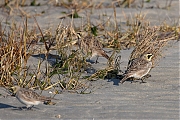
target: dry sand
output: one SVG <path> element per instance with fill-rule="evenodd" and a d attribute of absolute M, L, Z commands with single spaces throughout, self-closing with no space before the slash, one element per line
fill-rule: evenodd
<path fill-rule="evenodd" d="M 39 105 L 34 108 L 33 111 L 22 111 L 17 108 L 23 106 L 15 97 L 9 97 L 5 98 L 2 96 L 0 96 L 0 120 L 7 119 L 55 119 L 59 114 L 61 119 L 89 119 L 93 120 L 100 119 L 179 119 L 179 52 L 179 42 L 174 42 L 171 47 L 167 47 L 164 51 L 165 57 L 162 58 L 160 62 L 150 73 L 153 77 L 148 78 L 144 84 L 126 82 L 122 85 L 117 83 L 120 81 L 117 79 L 100 80 L 90 83 L 95 86 L 96 89 L 90 94 L 80 94 L 65 92 L 56 96 L 59 100 L 56 105 Z M 166 20 L 171 24 L 175 20 L 177 21 L 179 16 L 178 11 L 178 0 L 173 0 L 173 6 L 170 10 L 160 9 L 144 9 L 140 12 L 148 12 L 147 16 L 152 23 L 157 25 L 161 23 L 160 21 Z M 38 22 L 42 28 L 47 28 L 48 26 L 55 27 L 61 20 L 57 18 L 59 18 L 63 9 L 55 7 L 44 6 L 36 7 L 36 11 L 40 11 L 44 10 L 47 11 L 43 16 L 37 16 Z M 140 10 L 130 8 L 132 9 L 117 8 L 118 23 L 119 21 L 123 22 L 122 12 L 129 14 L 139 13 Z M 128 58 L 132 50 L 122 50 L 120 54 L 122 57 L 122 62 L 121 67 L 124 72 L 126 65 L 127 67 Z M 100 57 L 99 64 L 93 65 L 97 68 L 101 68 L 102 66 L 106 66 L 106 60 Z M 106 11 L 107 15 L 112 15 L 113 11 L 110 7 L 109 9 L 102 9 L 96 11 Z M 35 64 L 38 62 L 37 58 L 31 57 L 29 62 Z M 9 22 L 13 18 L 20 21 L 20 17 L 14 16 L 9 16 Z M 0 14 L 0 19 L 6 20 L 6 15 L 0 11 L 3 14 Z M 6 94 L 3 88 L 0 88 L 0 94 Z M 35 8 L 32 7 L 25 8 L 30 11 Z M 99 16 L 95 13 L 93 16 L 95 18 Z M 47 91 L 42 94 L 48 96 Z M 33 19 L 28 20 L 33 24 Z M 160 1 L 161 5 L 166 2 Z M 79 22 L 76 19 L 75 22 Z M 5 25 L 5 22 L 2 23 Z"/>

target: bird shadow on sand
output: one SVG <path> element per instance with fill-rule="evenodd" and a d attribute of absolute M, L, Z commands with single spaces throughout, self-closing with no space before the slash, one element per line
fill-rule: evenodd
<path fill-rule="evenodd" d="M 122 80 L 124 76 L 122 75 L 118 75 L 114 78 L 110 79 L 109 78 L 107 82 L 113 82 L 113 85 L 119 85 L 120 81 Z M 144 83 L 148 83 L 146 81 L 136 80 L 133 79 L 133 78 L 129 78 L 125 81 L 128 82 L 133 83 L 137 83 L 137 82 L 141 84 Z M 143 79 L 144 80 L 149 78 L 150 77 L 152 76 L 149 74 L 148 74 L 144 76 Z"/>
<path fill-rule="evenodd" d="M 53 66 L 54 65 L 61 59 L 59 55 L 50 54 L 50 52 L 47 57 L 47 59 L 48 63 L 52 65 Z M 31 56 L 36 58 L 39 59 L 45 60 L 46 59 L 46 55 L 44 54 L 38 54 L 36 55 L 31 55 Z"/>
<path fill-rule="evenodd" d="M 27 106 L 19 107 L 18 107 L 6 104 L 2 103 L 0 103 L 0 109 L 4 109 L 11 108 L 11 110 L 29 110 L 25 107 Z M 38 109 L 40 108 L 34 107 L 33 106 L 32 110 L 37 109 Z"/>
<path fill-rule="evenodd" d="M 107 82 L 113 82 L 113 85 L 115 85 L 119 86 L 121 83 L 120 82 L 123 78 L 125 76 L 121 75 L 117 75 L 117 77 L 115 78 L 109 78 Z M 143 83 L 138 80 L 137 81 L 133 80 L 130 78 L 126 80 L 126 82 L 135 83 L 140 82 L 138 83 Z M 147 82 L 142 82 L 145 83 Z"/>
<path fill-rule="evenodd" d="M 2 103 L 0 103 L 0 109 L 6 109 L 10 108 L 12 110 L 18 110 L 19 111 L 24 110 L 28 110 L 25 106 L 23 107 L 18 107 L 6 104 Z M 34 108 L 38 109 L 39 108 L 33 107 Z M 32 110 L 34 110 L 33 108 Z"/>
<path fill-rule="evenodd" d="M 113 82 L 113 85 L 118 85 L 119 87 L 119 83 L 120 81 L 123 77 L 123 75 L 117 75 L 116 77 L 112 78 L 108 78 L 108 81 L 106 82 Z"/>
<path fill-rule="evenodd" d="M 29 109 L 25 106 L 21 107 L 16 107 L 11 109 L 14 110 L 23 111 L 21 110 L 26 111 L 35 111 L 35 109 L 40 109 L 36 107 L 30 108 L 32 109 Z"/>
<path fill-rule="evenodd" d="M 19 107 L 12 106 L 7 104 L 1 103 L 0 104 L 0 109 L 9 108 L 17 109 Z"/>
<path fill-rule="evenodd" d="M 121 80 L 117 79 L 113 78 L 114 79 L 108 79 L 107 83 L 108 82 L 113 82 L 113 85 L 118 85 L 119 87 L 119 81 Z"/>
<path fill-rule="evenodd" d="M 105 80 L 106 78 L 107 82 L 113 82 L 113 86 L 114 85 L 120 86 L 119 85 L 120 80 L 125 76 L 123 74 L 119 74 L 119 71 L 114 69 L 113 70 L 107 71 L 106 75 L 104 77 Z"/>

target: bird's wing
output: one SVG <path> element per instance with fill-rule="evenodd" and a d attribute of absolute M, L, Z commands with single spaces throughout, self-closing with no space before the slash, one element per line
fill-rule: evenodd
<path fill-rule="evenodd" d="M 32 90 L 24 88 L 21 88 L 18 93 L 18 97 L 19 96 L 23 99 L 27 100 L 28 101 L 37 100 L 40 95 L 35 92 Z"/>
<path fill-rule="evenodd" d="M 141 70 L 145 67 L 148 62 L 148 61 L 145 60 L 140 58 L 139 58 L 132 60 L 130 64 L 127 69 L 126 73 L 130 73 L 135 72 L 139 70 Z"/>

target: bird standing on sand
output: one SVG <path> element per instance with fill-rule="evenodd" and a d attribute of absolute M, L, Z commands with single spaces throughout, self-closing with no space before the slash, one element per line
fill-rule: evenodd
<path fill-rule="evenodd" d="M 52 100 L 52 99 L 56 100 L 56 99 L 49 97 L 42 96 L 37 93 L 34 91 L 30 89 L 24 88 L 19 87 L 21 86 L 13 86 L 15 87 L 11 87 L 13 91 L 13 93 L 14 93 L 16 97 L 21 103 L 26 105 L 27 109 L 31 109 L 34 105 L 38 105 L 38 104 L 47 102 Z"/>
<path fill-rule="evenodd" d="M 151 60 L 153 55 L 149 53 L 145 54 L 144 54 L 139 58 L 133 59 L 128 67 L 126 73 L 125 71 L 124 78 L 119 82 L 122 84 L 129 78 L 133 77 L 139 79 L 141 79 L 143 83 L 142 77 L 143 77 L 148 74 L 152 67 L 152 63 Z"/>
<path fill-rule="evenodd" d="M 93 57 L 96 57 L 95 63 L 98 63 L 98 59 L 100 56 L 104 57 L 109 60 L 109 57 L 103 49 L 103 47 L 101 43 L 96 39 L 93 37 L 89 35 L 86 36 L 81 38 L 82 39 L 78 41 L 80 42 L 78 43 L 81 50 L 82 48 L 83 52 L 87 53 L 85 54 L 91 53 L 90 61 Z"/>

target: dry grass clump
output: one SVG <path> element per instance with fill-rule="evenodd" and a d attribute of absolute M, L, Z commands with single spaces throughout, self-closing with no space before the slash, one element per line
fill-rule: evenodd
<path fill-rule="evenodd" d="M 29 35 L 28 34 L 27 27 L 25 24 L 23 28 L 19 26 L 18 28 L 15 24 L 12 24 L 11 29 L 8 33 L 4 28 L 3 30 L 1 24 L 0 27 L 0 40 L 1 44 L 0 53 L 0 62 L 1 60 L 0 67 L 0 76 L 1 74 L 0 81 L 0 85 L 4 86 L 8 85 L 12 85 L 14 81 L 13 75 L 21 76 L 23 73 L 22 74 L 23 69 L 25 69 L 27 61 L 30 55 L 29 55 L 27 51 L 32 43 L 32 42 L 27 39 L 33 36 Z"/>
<path fill-rule="evenodd" d="M 27 25 L 27 19 L 23 27 L 19 26 L 18 28 L 12 25 L 11 29 L 9 33 L 7 31 L 3 31 L 1 26 L 0 32 L 1 36 L 0 39 L 1 43 L 0 56 L 1 54 L 0 61 L 1 59 L 0 68 L 0 86 L 11 86 L 15 84 L 22 86 L 33 87 L 37 87 L 43 90 L 45 90 L 59 86 L 60 88 L 69 90 L 70 89 L 74 90 L 84 87 L 88 87 L 79 81 L 81 74 L 88 65 L 86 61 L 86 57 L 82 56 L 81 51 L 71 45 L 74 45 L 74 35 L 74 31 L 73 27 L 66 27 L 59 25 L 56 31 L 55 37 L 51 35 L 53 34 L 50 31 L 46 32 L 42 31 L 39 26 L 36 20 L 35 21 L 37 24 L 36 32 L 29 31 Z M 36 54 L 44 54 L 46 59 L 40 59 L 37 66 L 34 65 L 27 66 L 27 63 L 30 56 Z M 53 66 L 49 66 L 48 61 L 48 56 L 53 56 L 57 61 Z M 54 81 L 51 79 L 55 75 L 60 76 L 58 80 Z M 50 54 L 51 50 L 57 50 L 58 54 Z M 43 64 L 45 64 L 45 69 L 41 68 L 44 60 L 47 61 Z M 44 43 L 39 47 L 38 42 Z M 40 34 L 36 33 L 38 28 L 39 32 L 40 30 Z M 32 69 L 32 66 L 36 68 Z"/>
<path fill-rule="evenodd" d="M 40 34 L 34 31 L 28 30 L 27 23 L 27 19 L 23 27 L 12 27 L 11 31 L 7 35 L 6 31 L 1 29 L 0 33 L 1 35 L 0 40 L 2 44 L 1 45 L 0 53 L 1 65 L 0 73 L 1 77 L 0 84 L 2 86 L 11 86 L 17 84 L 22 86 L 35 87 L 45 90 L 58 87 L 64 90 L 73 90 L 75 91 L 81 89 L 83 91 L 89 87 L 85 81 L 90 80 L 94 80 L 108 78 L 116 78 L 119 70 L 120 72 L 120 60 L 121 56 L 115 57 L 117 56 L 117 52 L 116 48 L 120 50 L 123 46 L 125 47 L 134 46 L 135 48 L 130 56 L 130 60 L 136 58 L 145 53 L 153 53 L 153 65 L 159 60 L 162 49 L 169 41 L 177 38 L 179 32 L 179 28 L 169 27 L 165 25 L 153 27 L 148 26 L 147 22 L 141 21 L 140 25 L 135 22 L 131 23 L 129 30 L 124 32 L 113 31 L 113 34 L 118 34 L 118 36 L 114 36 L 108 46 L 110 46 L 116 42 L 114 41 L 118 41 L 120 46 L 112 47 L 110 48 L 115 48 L 110 56 L 111 60 L 108 61 L 108 65 L 105 69 L 101 69 L 96 72 L 90 76 L 82 78 L 82 75 L 86 68 L 90 67 L 86 60 L 91 51 L 87 51 L 86 55 L 84 55 L 82 47 L 80 45 L 84 46 L 84 41 L 78 41 L 78 35 L 79 31 L 87 32 L 90 38 L 98 37 L 98 30 L 92 31 L 91 22 L 83 26 L 86 28 L 74 30 L 72 23 L 68 26 L 64 26 L 60 23 L 55 32 L 55 36 L 49 31 L 43 32 L 36 21 L 37 27 L 40 32 Z M 35 53 L 38 54 L 45 54 L 45 59 L 43 60 L 39 60 L 38 66 L 35 65 L 36 69 L 31 70 L 27 63 L 29 57 Z M 51 66 L 46 62 L 45 65 L 45 71 L 41 68 L 43 61 L 48 61 L 48 55 L 56 56 L 57 61 Z M 41 45 L 41 50 L 39 50 L 34 46 L 38 46 L 38 42 L 44 43 L 43 48 Z M 86 39 L 87 35 L 82 34 L 80 39 Z M 55 50 L 59 53 L 53 55 L 50 50 Z M 53 80 L 53 76 L 59 76 L 59 79 Z M 95 42 L 94 39 L 89 39 L 89 43 Z M 96 39 L 98 43 L 103 42 Z M 105 30 L 105 32 L 112 32 Z M 93 34 L 97 34 L 96 36 Z"/>
<path fill-rule="evenodd" d="M 87 15 L 87 21 L 78 28 L 73 25 L 74 19 L 78 12 L 83 9 L 92 7 L 91 1 L 81 1 L 79 5 L 76 0 L 74 0 L 67 2 L 61 1 L 59 5 L 67 8 L 68 9 L 75 9 L 69 13 L 71 14 L 67 14 L 63 17 L 71 16 L 72 20 L 69 26 L 64 26 L 61 22 L 57 27 L 56 31 L 52 32 L 50 30 L 42 31 L 35 18 L 36 27 L 32 30 L 29 30 L 27 26 L 27 19 L 24 23 L 24 26 L 20 26 L 12 25 L 9 33 L 4 30 L 0 26 L 0 40 L 1 44 L 0 53 L 1 56 L 0 71 L 1 78 L 0 85 L 5 86 L 10 86 L 16 84 L 23 86 L 33 87 L 37 87 L 43 90 L 45 90 L 58 87 L 64 90 L 72 90 L 85 89 L 89 87 L 84 81 L 91 80 L 103 79 L 106 77 L 110 78 L 115 77 L 120 69 L 120 60 L 121 56 L 117 56 L 121 49 L 125 49 L 135 47 L 130 57 L 130 60 L 136 58 L 145 53 L 151 53 L 154 55 L 153 60 L 153 65 L 160 59 L 162 48 L 171 40 L 176 39 L 179 34 L 178 28 L 164 24 L 160 26 L 151 27 L 149 22 L 145 20 L 145 15 L 139 14 L 136 15 L 131 19 L 124 15 L 126 19 L 126 28 L 122 30 L 117 21 L 116 16 L 116 9 L 113 4 L 114 14 L 114 18 L 112 23 L 109 18 L 95 25 L 91 21 L 90 15 Z M 90 76 L 83 78 L 84 71 L 91 65 L 86 62 L 87 57 L 91 54 L 93 45 L 94 43 L 101 48 L 106 47 L 112 48 L 112 53 L 105 69 L 101 69 Z M 38 64 L 35 69 L 31 69 L 31 66 L 27 66 L 27 64 L 29 57 L 35 54 L 44 54 L 45 59 L 40 59 Z M 51 66 L 47 63 L 49 56 L 51 56 L 57 61 Z M 44 60 L 45 62 L 45 70 L 41 69 Z M 52 54 L 51 50 L 56 50 L 58 54 Z M 85 34 L 81 34 L 81 40 L 78 39 L 80 32 Z M 53 79 L 54 76 L 58 76 L 56 80 Z M 37 44 L 39 43 L 44 44 L 40 46 Z M 91 44 L 88 47 L 87 43 Z M 99 2 L 99 8 L 101 5 Z"/>
<path fill-rule="evenodd" d="M 140 31 L 137 37 L 136 45 L 135 48 L 131 54 L 130 59 L 131 60 L 135 58 L 137 58 L 141 56 L 142 54 L 147 53 L 151 53 L 153 54 L 153 58 L 152 59 L 153 65 L 155 65 L 161 57 L 162 49 L 163 47 L 167 45 L 167 44 L 170 40 L 174 40 L 178 37 L 175 31 L 167 32 L 168 31 L 163 32 L 162 26 L 158 27 L 148 27 L 141 30 L 143 31 Z"/>
<path fill-rule="evenodd" d="M 17 15 L 27 17 L 39 16 L 45 13 L 45 11 L 41 11 L 41 13 L 32 13 L 26 12 L 26 10 L 21 7 L 32 6 L 37 6 L 52 5 L 58 7 L 66 8 L 69 11 L 67 12 L 61 12 L 65 14 L 65 15 L 59 18 L 64 18 L 68 16 L 71 17 L 78 18 L 82 16 L 79 16 L 79 12 L 80 12 L 83 10 L 91 9 L 89 10 L 104 8 L 120 7 L 128 7 L 128 8 L 132 7 L 143 8 L 145 3 L 147 3 L 146 4 L 150 2 L 150 0 L 144 1 L 145 0 L 140 1 L 136 0 L 114 0 L 109 2 L 105 1 L 98 1 L 80 0 L 50 0 L 46 1 L 30 0 L 4 0 L 0 3 L 0 7 L 4 7 L 3 11 L 8 13 L 10 15 L 16 14 Z M 161 8 L 158 2 L 154 3 L 157 5 L 148 7 L 146 8 L 151 8 L 151 9 L 155 7 L 155 8 L 166 9 L 170 8 L 172 3 L 172 0 L 168 1 L 169 0 L 165 0 L 166 4 L 162 7 Z"/>
<path fill-rule="evenodd" d="M 56 62 L 53 66 L 49 71 L 47 75 L 48 76 L 51 78 L 52 76 L 57 75 L 62 76 L 57 81 L 59 82 L 55 82 L 55 84 L 58 83 L 58 84 L 62 89 L 67 90 L 76 90 L 78 89 L 86 86 L 79 80 L 81 76 L 81 75 L 84 71 L 89 65 L 86 61 L 86 56 L 83 56 L 79 47 L 74 44 L 77 44 L 77 34 L 72 26 L 72 22 L 70 26 L 64 26 L 60 23 L 57 28 L 56 31 L 55 35 L 55 39 L 52 39 L 52 41 L 48 43 L 53 43 L 51 47 L 48 47 L 46 54 L 49 54 L 49 52 L 52 48 L 58 51 L 57 55 L 60 57 L 60 60 Z"/>
<path fill-rule="evenodd" d="M 132 59 L 137 58 L 143 54 L 146 53 L 151 53 L 154 55 L 152 60 L 153 64 L 153 68 L 157 64 L 162 56 L 162 51 L 165 46 L 172 40 L 178 40 L 180 37 L 179 27 L 176 26 L 178 25 L 174 25 L 170 26 L 165 23 L 159 26 L 151 26 L 149 21 L 145 19 L 146 15 L 141 14 L 137 14 L 133 19 L 129 19 L 127 16 L 127 24 L 128 28 L 123 32 L 118 29 L 116 26 L 114 31 L 107 31 L 105 30 L 107 34 L 106 38 L 110 37 L 110 38 L 106 44 L 109 47 L 117 49 L 125 49 L 133 47 L 135 47 L 135 48 L 131 54 L 130 58 L 129 59 L 129 64 Z M 120 71 L 121 71 L 120 68 L 116 68 Z"/>
<path fill-rule="evenodd" d="M 36 6 L 51 5 L 64 8 L 66 8 L 70 11 L 68 13 L 64 12 L 65 14 L 67 14 L 60 18 L 68 17 L 66 16 L 68 16 L 76 18 L 81 17 L 77 14 L 82 10 L 87 9 L 96 9 L 104 7 L 111 7 L 111 4 L 106 5 L 105 6 L 104 1 L 96 2 L 85 0 L 52 0 L 47 1 L 27 0 L 14 0 L 8 1 L 10 0 L 4 0 L 1 4 L 0 2 L 0 7 L 3 7 L 5 12 L 9 13 L 10 15 L 15 14 L 17 14 L 21 16 L 29 17 L 38 16 L 44 13 L 46 11 L 42 11 L 42 13 L 36 14 L 31 14 L 26 12 L 22 7 L 29 6 Z M 72 10 L 73 8 L 73 12 Z"/>

